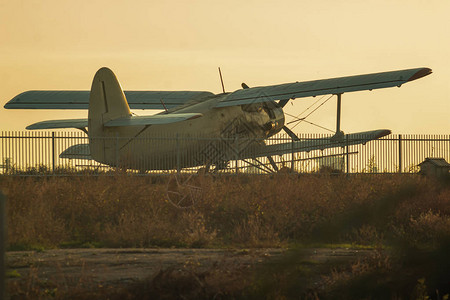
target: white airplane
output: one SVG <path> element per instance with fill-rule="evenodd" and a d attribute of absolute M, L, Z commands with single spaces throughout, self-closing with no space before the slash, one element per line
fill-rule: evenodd
<path fill-rule="evenodd" d="M 64 158 L 91 158 L 98 162 L 112 166 L 120 165 L 127 168 L 143 170 L 162 170 L 177 169 L 196 166 L 214 166 L 218 169 L 224 168 L 230 160 L 255 159 L 267 157 L 274 170 L 279 170 L 271 156 L 275 155 L 360 144 L 388 135 L 391 131 L 384 129 L 348 134 L 344 134 L 340 129 L 341 97 L 343 93 L 400 86 L 405 83 L 430 75 L 433 71 L 427 67 L 303 82 L 298 82 L 249 88 L 246 84 L 242 84 L 243 89 L 230 93 L 214 94 L 210 92 L 190 91 L 123 91 L 114 73 L 109 68 L 100 68 L 95 75 L 90 91 L 27 91 L 16 96 L 5 105 L 5 109 L 88 109 L 88 118 L 44 121 L 29 125 L 27 129 L 77 128 L 87 133 L 89 138 L 89 144 L 73 145 L 59 155 Z M 301 140 L 286 126 L 283 108 L 290 100 L 328 94 L 337 96 L 337 123 L 335 135 L 328 138 Z M 293 141 L 286 143 L 267 145 L 263 141 L 284 129 Z M 130 109 L 164 109 L 164 112 L 149 116 L 133 116 Z M 156 146 L 154 137 L 178 137 L 165 140 Z M 235 145 L 231 147 L 218 147 L 217 143 Z M 179 138 L 184 139 L 181 144 Z"/>

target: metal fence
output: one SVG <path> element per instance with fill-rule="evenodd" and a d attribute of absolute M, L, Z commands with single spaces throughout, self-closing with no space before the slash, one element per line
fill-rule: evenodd
<path fill-rule="evenodd" d="M 89 159 L 89 138 L 82 132 L 2 132 L 0 137 L 1 141 L 1 164 L 0 173 L 14 175 L 45 175 L 99 173 L 111 172 L 119 168 L 140 174 L 164 174 L 174 172 L 197 172 L 201 168 L 208 168 L 210 164 L 215 166 L 216 172 L 229 173 L 272 173 L 282 169 L 308 173 L 321 171 L 325 169 L 348 173 L 415 173 L 419 171 L 419 164 L 428 157 L 440 157 L 450 162 L 450 135 L 391 135 L 362 144 L 354 145 L 344 143 L 339 147 L 298 152 L 294 148 L 282 155 L 263 156 L 253 151 L 256 145 L 260 145 L 263 141 L 255 139 L 221 138 L 214 139 L 194 136 L 185 137 L 177 136 L 165 136 L 138 138 L 103 138 L 90 140 L 100 142 L 109 153 L 110 161 L 105 164 Z M 281 133 L 265 141 L 266 145 L 289 144 L 293 140 L 288 136 Z M 331 135 L 313 134 L 298 134 L 299 139 L 313 145 L 317 139 L 329 138 Z M 126 154 L 122 153 L 125 146 L 128 150 Z"/>

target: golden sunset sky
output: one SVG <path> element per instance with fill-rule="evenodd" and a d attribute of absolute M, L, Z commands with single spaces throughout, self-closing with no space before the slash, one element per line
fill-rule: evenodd
<path fill-rule="evenodd" d="M 397 133 L 427 133 L 450 134 L 450 0 L 389 0 L 253 1 L 205 1 L 156 1 L 132 0 L 128 1 L 96 0 L 83 1 L 47 0 L 0 0 L 0 101 L 0 131 L 23 130 L 26 125 L 42 120 L 87 117 L 87 111 L 75 110 L 4 110 L 3 105 L 19 93 L 29 90 L 89 90 L 93 76 L 100 67 L 106 66 L 114 70 L 124 90 L 202 90 L 220 93 L 221 89 L 217 68 L 221 67 L 227 91 L 238 90 L 242 81 L 251 86 L 268 85 L 419 67 L 428 67 L 434 70 L 432 75 L 397 88 L 343 94 L 342 128 L 346 133 L 385 128 Z M 336 101 L 330 101 L 309 119 L 331 129 L 335 127 Z M 286 112 L 297 115 L 317 99 L 303 98 L 286 105 Z M 325 132 L 320 129 L 304 124 L 295 127 L 295 132 Z"/>

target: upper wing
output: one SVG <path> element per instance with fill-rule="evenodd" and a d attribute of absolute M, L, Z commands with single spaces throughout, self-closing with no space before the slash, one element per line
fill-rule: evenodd
<path fill-rule="evenodd" d="M 228 95 L 225 99 L 218 103 L 217 107 L 222 107 L 247 104 L 277 100 L 286 100 L 305 97 L 329 94 L 340 94 L 346 92 L 377 89 L 397 86 L 399 87 L 405 83 L 431 74 L 432 70 L 428 68 L 411 69 L 353 76 L 311 81 L 290 83 L 277 85 L 249 88 L 236 91 Z"/>
<path fill-rule="evenodd" d="M 172 114 L 161 114 L 149 116 L 132 116 L 111 120 L 103 125 L 107 127 L 130 126 L 160 125 L 184 121 L 200 117 L 203 115 L 200 113 L 174 113 Z M 88 119 L 66 119 L 62 120 L 53 120 L 38 122 L 30 125 L 25 128 L 29 130 L 44 129 L 69 128 L 75 128 L 82 129 L 88 126 Z"/>
<path fill-rule="evenodd" d="M 89 103 L 89 91 L 28 91 L 18 95 L 4 105 L 5 109 L 88 109 Z M 199 99 L 215 95 L 211 92 L 195 91 L 124 91 L 126 98 L 131 109 L 164 109 L 164 105 L 168 108 L 176 107 L 194 99 Z"/>

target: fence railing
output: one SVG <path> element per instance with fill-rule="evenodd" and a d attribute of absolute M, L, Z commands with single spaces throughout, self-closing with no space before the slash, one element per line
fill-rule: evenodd
<path fill-rule="evenodd" d="M 348 173 L 415 173 L 419 171 L 419 164 L 428 157 L 440 157 L 450 162 L 450 135 L 391 135 L 361 144 L 355 144 L 354 140 L 341 140 L 337 147 L 330 147 L 330 135 L 316 134 L 299 134 L 300 142 L 295 142 L 288 135 L 278 134 L 265 141 L 251 138 L 207 138 L 199 136 L 165 136 L 136 138 L 130 137 L 89 138 L 82 132 L 2 132 L 0 136 L 1 142 L 1 155 L 0 173 L 13 175 L 74 174 L 109 172 L 118 168 L 141 174 L 161 174 L 173 172 L 196 172 L 200 169 L 213 169 L 217 172 L 230 173 L 272 173 L 282 169 L 300 172 L 318 172 L 325 169 Z M 271 145 L 275 154 L 265 155 L 263 148 Z"/>

